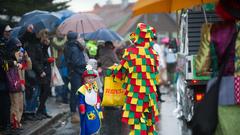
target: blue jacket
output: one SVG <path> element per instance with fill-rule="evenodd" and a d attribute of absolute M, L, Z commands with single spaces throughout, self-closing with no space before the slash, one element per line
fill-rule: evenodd
<path fill-rule="evenodd" d="M 64 49 L 64 54 L 67 66 L 70 74 L 74 74 L 76 73 L 80 75 L 84 72 L 86 64 L 85 58 L 84 55 L 83 50 L 80 46 L 80 44 L 77 40 L 77 33 L 73 32 L 69 32 L 67 36 L 68 40 L 68 41 Z"/>

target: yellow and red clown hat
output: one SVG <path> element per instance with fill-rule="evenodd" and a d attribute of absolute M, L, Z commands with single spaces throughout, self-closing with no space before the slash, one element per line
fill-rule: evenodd
<path fill-rule="evenodd" d="M 98 76 L 95 74 L 91 65 L 87 65 L 86 68 L 87 70 L 84 71 L 82 77 L 84 78 L 90 76 L 94 77 L 95 78 Z"/>
<path fill-rule="evenodd" d="M 131 33 L 130 36 L 130 40 L 134 42 L 136 44 L 134 45 L 145 47 L 152 47 L 154 44 L 153 40 L 154 36 L 155 33 L 156 35 L 156 30 L 151 26 L 143 23 L 139 23 L 137 26 L 136 31 L 135 33 Z"/>

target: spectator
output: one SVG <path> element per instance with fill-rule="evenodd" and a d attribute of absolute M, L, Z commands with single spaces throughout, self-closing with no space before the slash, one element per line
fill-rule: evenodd
<path fill-rule="evenodd" d="M 92 69 L 95 75 L 96 74 L 97 75 L 95 80 L 96 80 L 98 88 L 99 95 L 102 100 L 103 94 L 103 84 L 100 78 L 99 74 L 97 70 L 98 68 L 98 64 L 96 59 L 89 59 L 89 62 L 88 60 L 87 64 L 92 66 L 93 69 Z"/>
<path fill-rule="evenodd" d="M 156 85 L 158 97 L 158 101 L 163 102 L 165 101 L 163 100 L 162 100 L 161 96 L 160 87 L 160 83 L 164 81 L 165 81 L 162 75 L 165 73 L 166 73 L 166 63 L 164 55 L 164 46 L 157 43 L 157 39 L 156 34 L 153 39 L 154 43 L 153 48 L 158 54 L 159 58 L 159 62 L 158 69 L 159 73 L 158 76 L 159 80 L 158 85 Z"/>
<path fill-rule="evenodd" d="M 107 68 L 113 65 L 115 64 L 113 63 L 119 63 L 119 61 L 116 54 L 115 54 L 114 50 L 114 46 L 112 42 L 110 41 L 106 41 L 104 47 L 98 48 L 100 49 L 99 52 L 99 57 L 98 61 L 100 64 L 103 72 L 103 76 L 105 76 L 106 72 L 105 74 Z"/>
<path fill-rule="evenodd" d="M 1 40 L 0 47 L 0 80 L 0 113 L 0 130 L 6 131 L 10 131 L 6 129 L 10 129 L 10 101 L 9 92 L 8 88 L 6 75 L 5 70 L 5 66 L 6 50 L 6 46 L 5 42 L 1 42 L 4 40 Z M 3 39 L 3 38 L 4 37 L 0 38 Z"/>
<path fill-rule="evenodd" d="M 23 93 L 25 90 L 25 82 L 24 71 L 31 68 L 31 61 L 27 54 L 28 53 L 23 50 L 21 42 L 16 38 L 11 38 L 7 43 L 7 51 L 11 53 L 8 53 L 7 61 L 9 66 L 10 67 L 6 70 L 10 73 L 12 68 L 13 69 L 18 68 L 18 72 L 12 72 L 12 73 L 16 74 L 13 76 L 15 77 L 14 79 L 19 77 L 19 79 L 20 87 L 16 87 L 16 89 L 14 89 L 11 87 L 9 87 L 10 91 L 9 96 L 10 94 L 11 106 L 11 110 L 10 116 L 11 124 L 14 129 L 18 129 L 22 127 L 21 122 L 21 120 L 23 112 L 24 98 Z M 9 85 L 11 85 L 12 82 L 9 82 Z M 14 86 L 16 85 L 18 84 L 14 84 Z"/>
<path fill-rule="evenodd" d="M 27 120 L 31 120 L 42 119 L 44 118 L 36 115 L 36 111 L 38 107 L 39 103 L 38 102 L 40 90 L 39 81 L 41 74 L 45 74 L 43 70 L 42 55 L 41 47 L 39 43 L 40 43 L 40 40 L 37 38 L 35 33 L 34 32 L 34 26 L 31 24 L 27 25 L 29 26 L 25 26 L 21 28 L 19 38 L 28 54 L 31 59 L 32 63 L 32 70 L 26 70 L 26 87 L 25 100 L 26 100 L 24 116 L 26 119 Z"/>
<path fill-rule="evenodd" d="M 6 44 L 10 37 L 10 33 L 12 30 L 12 28 L 8 25 L 7 25 L 4 30 L 3 35 L 4 36 L 0 38 L 0 45 Z"/>
<path fill-rule="evenodd" d="M 67 66 L 67 67 L 69 70 L 70 81 L 71 85 L 70 104 L 71 118 L 71 122 L 74 123 L 80 122 L 79 116 L 76 112 L 78 100 L 76 93 L 79 87 L 81 87 L 83 81 L 82 79 L 82 75 L 85 69 L 86 63 L 86 62 L 84 54 L 84 49 L 82 45 L 77 41 L 78 37 L 78 33 L 74 32 L 69 32 L 67 36 L 67 38 L 68 40 L 64 49 L 64 53 Z"/>
<path fill-rule="evenodd" d="M 38 35 L 40 39 L 40 45 L 41 49 L 40 52 L 42 52 L 42 62 L 43 66 L 42 69 L 45 74 L 42 74 L 40 78 L 40 103 L 37 112 L 40 117 L 47 118 L 51 118 L 51 117 L 47 112 L 46 106 L 46 102 L 48 98 L 51 93 L 51 85 L 50 87 L 51 79 L 51 63 L 52 63 L 56 60 L 52 57 L 50 57 L 49 51 L 50 41 L 48 38 L 48 30 L 46 29 L 42 29 L 38 34 Z"/>

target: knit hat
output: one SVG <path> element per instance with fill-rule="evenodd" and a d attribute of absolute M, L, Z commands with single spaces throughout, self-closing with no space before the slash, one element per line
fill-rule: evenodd
<path fill-rule="evenodd" d="M 135 42 L 135 45 L 144 47 L 148 48 L 153 46 L 154 44 L 153 40 L 154 36 L 154 35 L 156 32 L 156 30 L 152 27 L 149 25 L 143 23 L 139 23 L 137 26 L 136 31 L 135 33 L 131 33 L 130 35 L 130 39 L 134 44 Z"/>
<path fill-rule="evenodd" d="M 14 38 L 10 38 L 7 43 L 6 46 L 7 46 L 7 50 L 10 52 L 19 50 L 20 48 L 21 46 L 22 48 L 22 44 L 18 38 L 12 37 Z"/>
<path fill-rule="evenodd" d="M 8 25 L 7 25 L 4 30 L 4 31 L 8 32 L 12 31 L 12 28 Z"/>
<path fill-rule="evenodd" d="M 86 68 L 88 70 L 85 70 L 82 76 L 84 78 L 89 76 L 93 76 L 95 78 L 98 76 L 95 74 L 91 65 L 87 65 Z"/>

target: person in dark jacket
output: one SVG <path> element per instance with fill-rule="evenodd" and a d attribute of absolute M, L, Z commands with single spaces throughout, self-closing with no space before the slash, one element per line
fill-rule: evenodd
<path fill-rule="evenodd" d="M 114 46 L 112 42 L 110 41 L 106 41 L 104 47 L 100 48 L 99 53 L 99 57 L 98 61 L 101 65 L 101 67 L 103 71 L 103 73 L 104 77 L 106 73 L 105 73 L 107 68 L 115 64 L 118 64 L 119 62 L 119 58 L 118 60 L 117 56 L 114 51 Z"/>
<path fill-rule="evenodd" d="M 0 131 L 2 130 L 6 131 L 7 128 L 10 128 L 10 100 L 8 88 L 6 74 L 4 67 L 5 63 L 4 61 L 5 61 L 6 48 L 5 43 L 2 45 L 0 45 L 0 76 L 0 111 Z"/>
<path fill-rule="evenodd" d="M 78 33 L 73 32 L 69 32 L 67 36 L 68 41 L 64 49 L 64 53 L 66 62 L 67 64 L 67 68 L 69 69 L 69 73 L 71 86 L 70 107 L 70 110 L 72 114 L 71 120 L 73 123 L 80 122 L 79 117 L 76 111 L 77 106 L 78 98 L 76 95 L 76 91 L 79 89 L 82 84 L 82 75 L 85 70 L 86 63 L 83 51 L 85 50 L 77 40 L 78 36 Z"/>
<path fill-rule="evenodd" d="M 45 56 L 45 60 L 44 57 L 43 50 L 46 50 L 40 42 L 41 38 L 42 37 L 37 37 L 36 33 L 34 33 L 34 26 L 30 24 L 29 26 L 23 27 L 20 31 L 20 33 L 22 33 L 19 38 L 22 42 L 32 61 L 32 70 L 31 74 L 35 74 L 28 77 L 26 73 L 26 83 L 27 87 L 26 94 L 26 99 L 25 116 L 31 120 L 38 119 L 42 119 L 50 117 L 51 116 L 46 113 L 45 104 L 46 100 L 50 91 L 50 82 L 49 86 L 45 88 L 43 87 L 40 88 L 40 86 L 44 86 L 42 84 L 46 86 L 49 79 L 49 76 L 51 76 L 50 72 L 47 70 L 48 72 L 45 70 L 49 68 L 49 66 L 46 66 L 46 63 L 48 56 Z M 37 112 L 35 111 L 39 101 L 35 100 L 37 99 L 40 98 L 40 104 Z M 39 98 L 39 94 L 40 92 L 40 96 Z M 47 89 L 47 91 L 44 90 Z"/>
<path fill-rule="evenodd" d="M 6 44 L 10 37 L 10 32 L 11 34 L 12 28 L 8 25 L 7 24 L 3 32 L 3 35 L 0 39 L 0 46 L 2 46 Z"/>
<path fill-rule="evenodd" d="M 50 46 L 50 41 L 48 37 L 48 35 L 44 35 L 48 33 L 48 30 L 44 29 L 45 30 L 41 30 L 38 34 L 40 35 L 40 40 L 42 56 L 43 70 L 43 72 L 46 74 L 42 77 L 40 77 L 40 104 L 37 112 L 38 114 L 46 117 L 47 118 L 51 118 L 51 116 L 47 113 L 45 104 L 48 98 L 51 93 L 51 85 L 50 87 L 51 79 L 51 63 L 52 63 L 56 60 L 53 57 L 52 58 L 48 52 L 48 50 Z"/>

